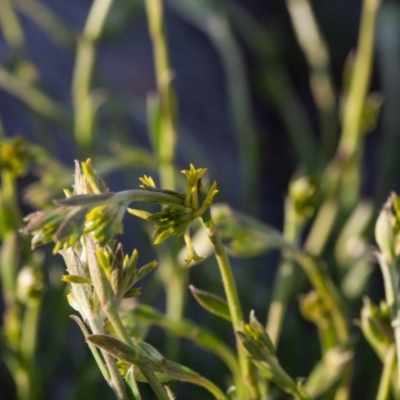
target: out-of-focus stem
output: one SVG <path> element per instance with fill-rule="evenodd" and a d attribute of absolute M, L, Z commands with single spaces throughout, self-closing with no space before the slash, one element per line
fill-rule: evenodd
<path fill-rule="evenodd" d="M 211 218 L 206 221 L 202 221 L 214 249 L 214 253 L 219 267 L 232 322 L 233 329 L 235 333 L 240 330 L 243 322 L 243 314 L 230 262 L 220 236 Z M 243 346 L 238 339 L 236 340 L 237 350 L 242 376 L 242 382 L 237 382 L 238 398 L 243 399 L 248 398 L 252 400 L 258 399 L 258 391 L 252 369 L 251 363 L 247 355 Z M 243 389 L 242 385 L 246 385 L 247 391 L 246 397 L 241 397 Z"/>
<path fill-rule="evenodd" d="M 322 251 L 328 238 L 339 210 L 338 193 L 355 189 L 348 187 L 344 187 L 342 183 L 343 171 L 353 162 L 360 163 L 360 158 L 356 159 L 356 154 L 361 150 L 362 132 L 361 127 L 363 110 L 370 82 L 373 57 L 376 15 L 380 4 L 380 0 L 364 0 L 362 10 L 358 44 L 350 86 L 343 113 L 343 126 L 339 144 L 335 155 L 324 174 L 323 181 L 325 182 L 327 198 L 318 213 L 316 220 L 323 219 L 326 207 L 331 211 L 330 218 L 325 220 L 321 226 L 314 225 L 309 236 L 308 245 L 311 249 L 316 248 L 318 253 Z M 323 229 L 323 234 L 318 230 Z"/>
<path fill-rule="evenodd" d="M 391 323 L 393 329 L 397 358 L 397 385 L 395 395 L 396 400 L 400 399 L 400 357 L 400 302 L 398 289 L 400 278 L 399 274 L 397 271 L 397 265 L 395 261 L 391 262 L 386 259 L 384 255 L 381 253 L 377 256 L 383 277 L 385 291 L 386 301 L 390 311 Z"/>
<path fill-rule="evenodd" d="M 75 40 L 73 35 L 67 27 L 46 7 L 40 1 L 34 0 L 14 0 L 19 10 L 27 16 L 39 27 L 48 34 L 50 39 L 61 45 L 72 49 L 75 43 Z"/>
<path fill-rule="evenodd" d="M 320 32 L 309 0 L 286 0 L 287 6 L 297 38 L 306 58 L 310 68 L 310 84 L 314 99 L 320 114 L 320 125 L 322 148 L 324 155 L 325 161 L 332 156 L 334 149 L 338 126 L 337 122 L 335 102 L 335 95 L 332 82 L 329 71 L 329 53 L 325 42 Z"/>
<path fill-rule="evenodd" d="M 163 0 L 146 0 L 145 4 L 148 18 L 149 32 L 152 42 L 157 88 L 157 103 L 160 120 L 158 131 L 152 132 L 154 149 L 158 158 L 160 182 L 161 187 L 173 190 L 176 189 L 176 185 L 174 161 L 177 136 L 178 131 L 174 88 L 172 84 L 173 74 L 170 67 L 167 41 L 163 18 L 164 4 Z M 187 286 L 188 271 L 181 268 L 177 260 L 177 250 L 175 242 L 172 238 L 170 247 L 162 246 L 159 252 L 160 265 L 159 269 L 166 293 L 166 314 L 172 321 L 179 322 L 183 317 Z M 176 337 L 168 336 L 169 357 L 174 358 L 178 350 L 178 341 Z"/>
<path fill-rule="evenodd" d="M 10 0 L 0 0 L 0 26 L 6 42 L 18 55 L 21 55 L 25 45 L 25 41 L 23 32 L 17 16 L 13 8 L 12 4 Z"/>
<path fill-rule="evenodd" d="M 296 266 L 289 254 L 287 256 L 283 255 L 277 271 L 274 286 L 271 303 L 268 312 L 266 329 L 273 344 L 277 348 L 282 326 L 288 303 L 293 293 L 294 287 L 298 282 L 300 270 Z M 290 243 L 297 244 L 302 230 L 304 218 L 299 218 L 295 211 L 293 203 L 288 197 L 285 204 L 284 238 Z"/>
<path fill-rule="evenodd" d="M 41 298 L 39 298 L 34 300 L 30 301 L 25 310 L 24 315 L 21 332 L 21 355 L 24 361 L 24 365 L 26 369 L 27 379 L 29 394 L 29 399 L 35 400 L 39 398 L 40 385 L 38 385 L 38 372 L 35 360 L 37 344 L 38 330 L 40 318 L 41 304 Z"/>
<path fill-rule="evenodd" d="M 82 36 L 78 42 L 78 46 L 76 54 L 76 58 L 73 76 L 72 90 L 72 94 L 74 106 L 74 133 L 76 142 L 84 156 L 88 156 L 93 145 L 94 137 L 94 130 L 96 106 L 91 89 L 91 82 L 95 64 L 96 53 L 95 44 L 101 35 L 110 8 L 114 0 L 95 0 L 92 5 L 84 28 Z"/>
<path fill-rule="evenodd" d="M 177 134 L 177 125 L 175 107 L 175 95 L 173 87 L 171 83 L 173 76 L 169 66 L 168 50 L 163 20 L 163 0 L 146 0 L 145 3 L 148 17 L 149 31 L 153 46 L 153 51 L 158 95 L 159 99 L 160 124 L 158 136 L 155 140 L 157 155 L 159 159 L 160 166 L 159 170 L 162 187 L 170 189 L 174 189 L 175 185 L 174 164 L 174 159 Z"/>
<path fill-rule="evenodd" d="M 360 142 L 362 133 L 361 129 L 362 117 L 365 99 L 367 95 L 369 87 L 373 61 L 373 54 L 375 34 L 375 26 L 377 13 L 381 0 L 364 0 L 363 3 L 357 50 L 354 65 L 354 69 L 346 102 L 343 117 L 343 129 L 339 145 L 337 156 L 344 157 L 346 162 L 356 151 Z"/>
<path fill-rule="evenodd" d="M 390 392 L 391 388 L 392 376 L 393 371 L 396 366 L 396 347 L 392 344 L 388 349 L 385 355 L 383 362 L 383 369 L 380 381 L 376 398 L 378 400 L 390 400 Z"/>

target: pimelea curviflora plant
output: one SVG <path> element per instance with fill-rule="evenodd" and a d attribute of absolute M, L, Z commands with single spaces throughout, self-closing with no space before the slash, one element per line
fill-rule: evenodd
<path fill-rule="evenodd" d="M 159 399 L 172 399 L 173 395 L 170 389 L 162 384 L 166 380 L 179 380 L 201 385 L 219 399 L 227 399 L 228 395 L 207 379 L 184 366 L 165 359 L 155 348 L 133 336 L 123 321 L 119 307 L 122 298 L 137 296 L 141 290 L 134 285 L 156 267 L 155 260 L 140 268 L 136 267 L 138 255 L 136 250 L 130 255 L 125 254 L 121 244 L 116 244 L 114 236 L 122 231 L 122 218 L 126 212 L 153 222 L 155 226 L 153 236 L 156 245 L 172 235 L 183 236 L 187 249 L 187 256 L 183 268 L 203 259 L 194 249 L 190 234 L 191 223 L 199 218 L 209 238 L 219 267 L 225 292 L 226 300 L 205 291 L 190 287 L 195 298 L 205 309 L 231 322 L 236 338 L 236 356 L 208 331 L 186 322 L 187 336 L 204 348 L 213 351 L 226 363 L 232 374 L 232 384 L 228 390 L 230 399 L 260 399 L 260 387 L 266 379 L 271 380 L 287 392 L 300 399 L 309 398 L 301 382 L 295 382 L 279 364 L 273 344 L 266 331 L 252 313 L 249 324 L 245 324 L 235 282 L 228 257 L 219 232 L 212 219 L 210 207 L 217 192 L 216 182 L 207 190 L 203 187 L 201 179 L 207 169 L 196 169 L 192 164 L 188 170 L 182 171 L 188 180 L 185 193 L 157 188 L 152 178 L 146 176 L 140 179 L 141 189 L 110 193 L 88 160 L 80 164 L 76 161 L 74 190 L 65 190 L 66 199 L 55 201 L 57 207 L 51 210 L 32 213 L 25 218 L 26 225 L 22 232 L 32 235 L 32 248 L 51 242 L 55 243 L 54 252 L 60 253 L 64 259 L 68 274 L 62 278 L 72 286 L 68 296 L 69 304 L 81 315 L 72 317 L 80 327 L 103 375 L 114 391 L 118 399 L 141 399 L 136 381 L 145 381 L 150 385 Z M 269 243 L 276 247 L 286 246 L 310 272 L 318 281 L 318 265 L 298 253 L 297 249 L 285 242 L 278 232 L 270 231 Z M 162 205 L 161 211 L 154 213 L 128 206 L 134 202 L 145 202 Z M 138 311 L 154 321 L 161 318 L 149 309 L 143 308 Z M 246 244 L 236 240 L 230 244 L 237 249 Z M 322 287 L 321 291 L 329 297 L 329 288 Z M 337 308 L 332 298 L 333 315 Z"/>
<path fill-rule="evenodd" d="M 154 347 L 131 336 L 120 316 L 118 307 L 122 299 L 138 295 L 140 290 L 135 284 L 154 269 L 157 263 L 153 261 L 140 268 L 136 267 L 138 254 L 135 249 L 131 255 L 125 254 L 121 244 L 116 244 L 114 235 L 122 232 L 122 219 L 126 211 L 155 222 L 156 228 L 154 235 L 157 244 L 172 234 L 184 236 L 189 250 L 185 265 L 199 258 L 192 247 L 188 227 L 194 219 L 201 217 L 213 237 L 211 217 L 208 209 L 217 191 L 214 183 L 207 193 L 201 185 L 201 177 L 207 170 L 191 168 L 184 172 L 188 181 L 186 194 L 157 189 L 150 177 L 142 177 L 142 189 L 111 193 L 93 169 L 89 160 L 81 164 L 76 162 L 74 191 L 66 190 L 67 199 L 56 201 L 57 206 L 54 210 L 32 213 L 25 218 L 27 224 L 23 231 L 32 235 L 32 247 L 55 241 L 54 252 L 60 253 L 64 259 L 68 273 L 63 279 L 72 286 L 68 298 L 70 305 L 81 315 L 72 317 L 80 327 L 103 375 L 114 391 L 118 399 L 141 399 L 136 380 L 144 380 L 148 382 L 159 399 L 173 399 L 169 389 L 161 384 L 159 378 L 187 381 L 203 386 L 219 399 L 227 398 L 214 384 L 184 366 L 167 360 Z M 138 201 L 164 205 L 163 211 L 155 214 L 128 208 L 129 204 Z"/>
<path fill-rule="evenodd" d="M 76 164 L 73 191 L 65 190 L 66 199 L 57 200 L 55 209 L 32 213 L 26 217 L 23 232 L 32 235 L 32 246 L 36 247 L 49 242 L 55 242 L 54 252 L 58 252 L 64 259 L 68 273 L 62 278 L 72 286 L 68 298 L 71 307 L 80 314 L 72 317 L 82 331 L 102 374 L 119 399 L 142 399 L 137 382 L 148 382 L 158 399 L 174 399 L 173 392 L 164 383 L 170 380 L 185 381 L 202 386 L 217 399 L 253 400 L 262 399 L 268 381 L 272 382 L 296 399 L 313 399 L 332 390 L 350 399 L 353 352 L 351 345 L 348 322 L 340 293 L 323 265 L 317 258 L 308 254 L 296 243 L 290 242 L 274 229 L 265 227 L 240 214 L 220 206 L 214 207 L 216 224 L 209 209 L 218 190 L 215 182 L 207 191 L 200 180 L 206 171 L 192 166 L 183 172 L 187 177 L 186 192 L 179 192 L 157 188 L 152 178 L 146 176 L 140 179 L 142 188 L 111 193 L 88 161 Z M 192 293 L 201 306 L 231 323 L 236 337 L 236 355 L 211 332 L 187 320 L 177 323 L 169 320 L 150 307 L 139 305 L 132 313 L 131 318 L 144 318 L 192 340 L 201 347 L 213 352 L 225 362 L 232 375 L 230 389 L 222 390 L 211 381 L 185 366 L 166 359 L 154 347 L 135 336 L 120 307 L 121 299 L 140 295 L 140 288 L 135 285 L 156 267 L 155 260 L 137 269 L 138 254 L 135 249 L 131 255 L 125 254 L 122 245 L 116 243 L 115 235 L 122 231 L 122 219 L 125 212 L 150 221 L 156 226 L 153 235 L 155 245 L 172 235 L 183 236 L 187 249 L 187 256 L 182 268 L 202 259 L 202 255 L 197 254 L 192 243 L 190 227 L 194 220 L 200 219 L 209 239 L 219 267 L 225 292 L 225 299 L 190 286 Z M 256 246 L 282 249 L 285 259 L 301 267 L 313 287 L 312 291 L 299 300 L 302 315 L 317 325 L 323 355 L 306 379 L 294 380 L 282 367 L 276 353 L 277 333 L 280 329 L 280 319 L 270 311 L 267 329 L 260 323 L 252 311 L 248 324 L 244 319 L 227 252 L 240 253 L 265 251 Z M 390 392 L 399 393 L 400 376 L 396 354 L 400 352 L 398 281 L 400 198 L 393 194 L 383 208 L 376 225 L 376 238 L 380 251 L 377 255 L 384 279 L 386 298 L 379 306 L 374 306 L 369 299 L 365 299 L 359 324 L 364 335 L 381 360 L 384 367 L 378 391 L 378 399 L 390 399 Z M 307 219 L 314 202 L 315 186 L 313 181 L 299 175 L 292 183 L 297 190 L 290 190 L 287 205 L 299 223 Z M 142 209 L 128 207 L 136 201 L 162 205 L 161 211 L 152 213 Z"/>

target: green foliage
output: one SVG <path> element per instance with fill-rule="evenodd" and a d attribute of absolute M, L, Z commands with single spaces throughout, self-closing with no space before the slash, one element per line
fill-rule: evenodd
<path fill-rule="evenodd" d="M 191 383 L 193 397 L 238 400 L 270 400 L 284 398 L 342 400 L 356 398 L 356 391 L 363 390 L 362 398 L 385 400 L 400 398 L 400 302 L 398 288 L 400 277 L 400 196 L 391 193 L 375 223 L 373 212 L 384 193 L 378 193 L 373 200 L 363 198 L 360 191 L 364 137 L 377 126 L 384 96 L 370 91 L 376 21 L 380 0 L 363 0 L 357 52 L 347 61 L 341 98 L 334 90 L 328 48 L 309 0 L 285 0 L 290 21 L 309 70 L 309 86 L 317 114 L 320 143 L 315 140 L 310 122 L 283 62 L 277 39 L 234 2 L 169 0 L 168 5 L 184 19 L 202 31 L 220 56 L 239 153 L 239 175 L 233 184 L 241 198 L 241 211 L 224 203 L 214 204 L 218 191 L 216 182 L 209 183 L 208 170 L 191 165 L 180 174 L 176 161 L 177 142 L 191 143 L 190 135 L 179 135 L 178 106 L 172 71 L 170 67 L 162 0 L 145 0 L 145 9 L 122 2 L 94 0 L 81 35 L 74 35 L 48 8 L 36 1 L 0 0 L 0 27 L 14 60 L 9 66 L 0 66 L 0 86 L 29 107 L 34 126 L 46 127 L 49 121 L 71 134 L 83 163 L 76 161 L 74 173 L 53 157 L 54 149 L 46 137 L 37 146 L 19 137 L 8 138 L 0 124 L 0 281 L 4 307 L 0 337 L 0 372 L 4 371 L 12 400 L 41 400 L 53 385 L 55 367 L 66 352 L 67 316 L 71 311 L 93 357 L 80 367 L 91 375 L 93 362 L 118 400 L 173 399 L 180 386 L 172 381 Z M 105 137 L 99 114 L 100 107 L 110 113 L 118 100 L 98 88 L 96 52 L 104 37 L 118 30 L 128 8 L 130 13 L 146 12 L 154 58 L 156 91 L 147 98 L 147 120 L 152 151 L 132 144 L 129 132 L 116 132 L 112 140 Z M 242 56 L 236 38 L 245 43 L 259 65 L 259 88 L 285 125 L 298 169 L 288 184 L 282 232 L 246 213 L 251 212 L 260 189 L 258 143 Z M 72 84 L 72 111 L 59 104 L 41 89 L 34 63 L 28 60 L 20 13 L 33 20 L 55 43 L 76 52 Z M 127 213 L 142 220 L 153 244 L 151 256 L 145 252 L 149 244 L 140 242 L 141 258 L 157 259 L 138 268 L 138 250 L 126 252 L 118 237 L 135 218 L 125 219 Z M 269 251 L 279 251 L 279 260 L 272 289 L 260 279 L 252 266 Z M 101 177 L 122 167 L 141 182 L 138 188 L 112 192 Z M 97 386 L 77 371 L 72 397 L 90 399 Z M 185 356 L 181 338 L 208 354 L 205 369 Z M 379 281 L 368 282 L 377 258 L 383 278 L 384 297 L 374 304 Z M 264 326 L 251 311 L 248 323 L 242 309 L 260 309 L 263 301 L 267 320 Z M 201 159 L 201 144 L 182 149 L 186 159 Z M 167 334 L 166 345 L 154 339 L 152 327 L 162 328 Z M 382 158 L 382 172 L 396 164 L 393 152 Z M 21 197 L 37 210 L 23 218 L 20 203 Z M 165 293 L 165 313 L 148 305 Z M 19 192 L 20 179 L 29 174 L 37 180 Z M 53 261 L 54 254 L 61 255 L 67 272 L 59 272 Z M 53 242 L 53 255 L 37 248 Z M 211 318 L 198 318 L 199 305 Z M 80 362 L 79 355 L 70 354 L 74 367 Z M 378 249 L 371 247 L 373 225 Z M 358 350 L 367 344 L 373 349 L 370 353 Z M 220 195 L 229 182 L 219 182 Z M 55 305 L 48 299 L 64 299 Z M 151 388 L 149 396 L 143 383 Z"/>

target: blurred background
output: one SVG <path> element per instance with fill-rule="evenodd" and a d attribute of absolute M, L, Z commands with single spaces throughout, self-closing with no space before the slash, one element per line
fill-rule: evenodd
<path fill-rule="evenodd" d="M 177 171 L 187 168 L 190 162 L 199 167 L 208 167 L 208 181 L 216 180 L 220 191 L 216 200 L 282 230 L 284 223 L 284 201 L 290 179 L 297 174 L 307 174 L 324 188 L 330 163 L 337 156 L 342 130 L 343 102 L 348 93 L 359 34 L 362 0 L 288 0 L 284 1 L 238 0 L 164 0 L 164 19 L 177 121 L 173 162 Z M 52 199 L 62 197 L 62 188 L 72 185 L 73 160 L 90 158 L 112 191 L 138 187 L 138 177 L 146 173 L 158 178 L 157 171 L 161 168 L 151 127 L 154 121 L 150 111 L 159 87 L 145 7 L 141 0 L 100 1 L 78 0 L 0 0 L 0 140 L 23 154 L 21 171 L 15 181 L 18 189 L 16 220 L 30 211 L 50 207 Z M 341 210 L 332 223 L 332 230 L 318 255 L 335 268 L 340 264 L 335 250 L 342 227 L 360 204 L 368 204 L 360 232 L 365 241 L 372 241 L 372 224 L 381 205 L 391 190 L 399 190 L 400 142 L 400 1 L 384 0 L 377 15 L 373 55 L 361 130 L 355 149 L 355 161 L 343 167 L 347 182 L 340 195 Z M 44 372 L 37 399 L 112 399 L 113 395 L 101 378 L 79 331 L 67 317 L 71 312 L 65 298 L 65 288 L 59 279 L 64 271 L 60 257 L 51 255 L 51 249 L 40 250 L 37 256 L 28 255 L 29 263 L 41 266 L 43 285 L 37 344 L 37 368 Z M 280 253 L 259 251 L 254 257 L 234 259 L 234 267 L 246 316 L 252 308 L 264 323 Z M 318 357 L 314 330 L 310 322 L 299 322 L 298 300 L 294 297 L 289 309 L 280 346 L 282 362 L 294 376 L 305 376 Z M 225 367 L 187 341 L 172 344 L 160 328 L 151 328 L 148 333 L 148 342 L 224 386 Z M 365 355 L 357 367 L 354 382 L 355 399 L 373 399 L 379 375 L 368 370 L 368 362 L 379 362 L 354 328 L 354 340 Z M 152 248 L 148 225 L 127 217 L 122 241 L 127 251 L 138 247 L 141 265 L 161 255 Z M 382 291 L 380 278 L 372 261 L 368 259 L 358 291 L 349 296 L 349 318 L 357 318 L 363 293 L 379 299 Z M 183 315 L 209 327 L 228 343 L 233 343 L 230 325 L 202 312 L 186 291 Z M 221 294 L 220 280 L 213 259 L 191 268 L 185 279 L 197 286 Z M 145 281 L 140 301 L 164 311 L 167 306 L 163 286 L 169 279 L 162 272 Z M 17 398 L 13 381 L 3 361 L 0 365 L 0 399 L 9 400 Z M 173 386 L 178 398 L 205 399 L 204 391 L 184 384 Z M 331 195 L 329 189 L 322 190 L 319 205 Z M 274 398 L 288 398 L 277 392 Z M 25 242 L 16 249 L 30 247 Z M 7 309 L 7 300 L 3 300 L 3 311 Z M 25 260 L 15 261 L 21 268 Z M 312 228 L 307 224 L 304 235 Z"/>

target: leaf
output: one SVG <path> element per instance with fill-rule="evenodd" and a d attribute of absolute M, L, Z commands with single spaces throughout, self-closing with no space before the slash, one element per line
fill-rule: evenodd
<path fill-rule="evenodd" d="M 128 346 L 117 339 L 113 337 L 105 335 L 91 335 L 87 337 L 88 341 L 110 353 L 114 357 L 139 367 L 150 368 L 156 373 L 168 378 L 192 383 L 203 387 L 212 393 L 217 400 L 228 400 L 219 388 L 215 386 L 212 382 L 190 369 L 180 364 L 164 359 L 160 353 L 155 348 L 144 342 L 135 341 L 132 346 Z"/>
<path fill-rule="evenodd" d="M 100 370 L 103 375 L 104 379 L 108 382 L 110 379 L 110 373 L 107 366 L 103 361 L 99 353 L 99 351 L 92 343 L 88 342 L 88 345 L 94 357 L 96 362 L 98 365 Z M 77 324 L 81 330 L 86 340 L 87 338 L 90 334 L 85 324 L 80 318 L 75 315 L 71 315 L 70 318 L 77 323 Z"/>
<path fill-rule="evenodd" d="M 157 261 L 155 260 L 153 260 L 153 261 L 141 267 L 137 272 L 135 279 L 135 283 L 147 276 L 150 273 L 155 269 L 157 265 Z"/>
<path fill-rule="evenodd" d="M 123 294 L 123 298 L 127 298 L 136 297 L 140 295 L 141 293 L 141 288 L 137 287 L 139 288 L 132 288 L 128 290 Z"/>
<path fill-rule="evenodd" d="M 91 279 L 83 276 L 77 275 L 63 275 L 61 280 L 67 283 L 84 284 L 92 284 L 92 283 Z"/>
<path fill-rule="evenodd" d="M 86 321 L 93 312 L 93 289 L 92 285 L 86 284 L 79 284 L 71 283 L 71 291 L 73 295 L 74 302 L 79 308 L 79 312 Z M 61 254 L 67 266 L 67 270 L 71 276 L 79 276 L 89 278 L 88 274 L 85 270 L 80 259 L 78 255 L 72 248 L 66 250 L 60 251 L 60 255 Z"/>
<path fill-rule="evenodd" d="M 260 255 L 273 250 L 285 248 L 291 246 L 284 239 L 279 231 L 248 216 L 238 212 L 226 204 L 214 204 L 211 209 L 214 222 L 218 229 L 229 254 L 236 257 L 252 257 Z"/>
<path fill-rule="evenodd" d="M 192 294 L 200 305 L 205 309 L 211 313 L 216 315 L 230 322 L 231 322 L 231 318 L 228 305 L 226 301 L 220 297 L 214 294 L 204 291 L 200 290 L 196 288 L 192 285 L 190 285 L 189 288 Z"/>
<path fill-rule="evenodd" d="M 147 358 L 143 356 L 135 349 L 123 343 L 117 339 L 111 336 L 99 334 L 95 335 L 91 335 L 87 336 L 88 342 L 104 350 L 110 354 L 115 358 L 126 362 L 130 364 L 147 367 L 148 363 Z"/>
<path fill-rule="evenodd" d="M 125 376 L 125 380 L 127 388 L 127 392 L 129 400 L 140 400 L 142 399 L 138 388 L 137 385 L 134 374 L 134 370 L 135 366 L 132 365 L 128 370 Z"/>
<path fill-rule="evenodd" d="M 212 333 L 205 328 L 185 319 L 178 322 L 172 321 L 163 314 L 150 306 L 140 304 L 135 307 L 133 311 L 129 313 L 129 317 L 136 321 L 141 320 L 151 324 L 159 326 L 172 333 L 173 335 L 185 338 L 191 341 L 200 347 L 216 355 L 225 363 L 235 377 L 241 379 L 238 362 L 235 355 L 229 347 Z"/>
<path fill-rule="evenodd" d="M 307 379 L 303 387 L 307 393 L 311 398 L 315 398 L 327 392 L 327 391 L 341 376 L 344 367 L 352 359 L 352 352 L 344 349 L 339 346 L 328 351 L 323 358 L 313 369 Z"/>

